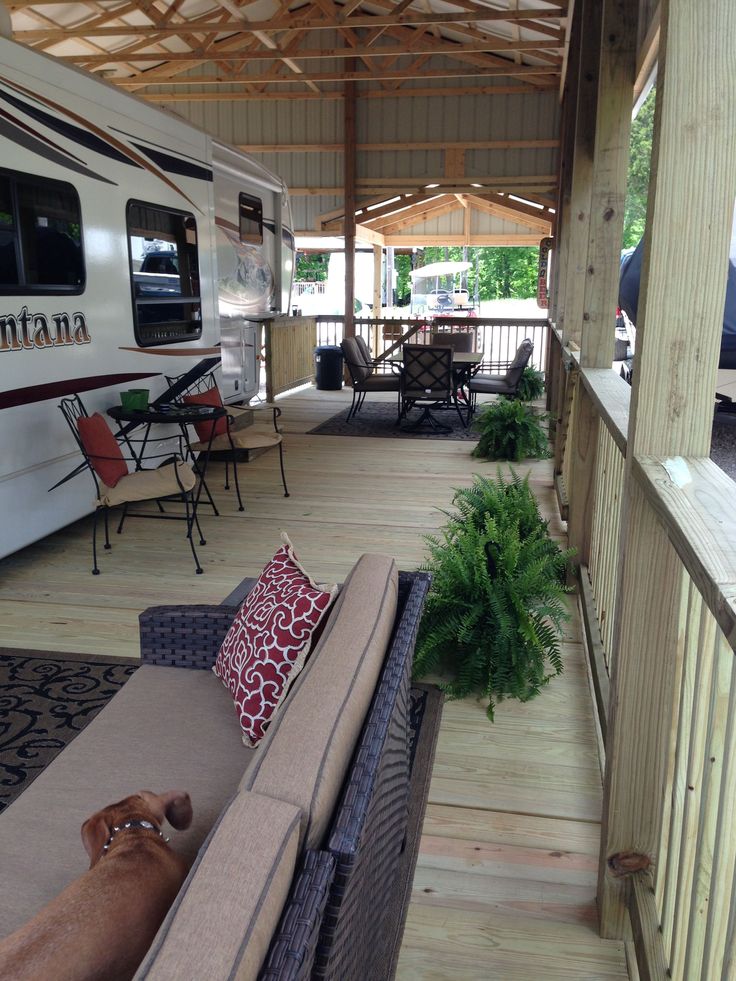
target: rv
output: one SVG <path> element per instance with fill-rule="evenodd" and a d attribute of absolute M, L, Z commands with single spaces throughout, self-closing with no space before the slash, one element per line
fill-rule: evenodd
<path fill-rule="evenodd" d="M 79 463 L 78 451 L 57 406 L 61 397 L 80 392 L 90 413 L 118 403 L 121 390 L 145 385 L 153 398 L 167 389 L 166 376 L 178 376 L 209 356 L 221 359 L 221 385 L 225 402 L 247 400 L 259 391 L 260 321 L 289 310 L 294 248 L 288 193 L 282 181 L 254 160 L 175 117 L 78 70 L 0 37 L 0 514 L 0 556 L 4 556 L 81 517 L 92 509 L 91 481 L 85 473 L 59 484 Z"/>

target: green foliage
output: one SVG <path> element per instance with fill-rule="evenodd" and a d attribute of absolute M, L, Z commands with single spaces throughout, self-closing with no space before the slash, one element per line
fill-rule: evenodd
<path fill-rule="evenodd" d="M 294 281 L 322 282 L 327 280 L 328 267 L 329 257 L 329 253 L 315 254 L 298 252 L 296 258 L 296 268 L 294 277 Z"/>
<path fill-rule="evenodd" d="M 486 300 L 513 298 L 526 299 L 535 297 L 537 287 L 538 247 L 488 247 L 484 248 L 456 247 L 426 247 L 419 258 L 417 266 L 446 260 L 471 262 L 471 268 L 467 271 L 463 284 L 468 290 L 472 300 L 475 296 L 477 282 L 479 300 Z M 398 273 L 396 290 L 398 300 L 407 302 L 411 289 L 411 257 L 407 255 L 396 255 L 394 263 Z M 440 285 L 450 285 L 449 281 Z"/>
<path fill-rule="evenodd" d="M 473 487 L 456 491 L 452 502 L 457 512 L 448 514 L 448 522 L 440 537 L 427 536 L 430 560 L 424 567 L 433 577 L 417 642 L 414 665 L 415 677 L 438 671 L 453 675 L 442 687 L 451 698 L 460 698 L 476 693 L 489 698 L 488 716 L 492 721 L 495 704 L 506 696 L 526 701 L 535 696 L 550 679 L 561 672 L 560 635 L 563 622 L 569 618 L 564 605 L 564 574 L 571 551 L 562 552 L 549 536 L 546 523 L 541 517 L 526 477 L 523 481 L 512 470 L 509 484 L 499 472 L 495 481 L 476 475 Z"/>
<path fill-rule="evenodd" d="M 473 456 L 497 460 L 518 461 L 525 458 L 545 458 L 550 455 L 548 439 L 541 424 L 548 417 L 536 413 L 531 405 L 518 400 L 500 399 L 483 408 L 474 421 L 473 428 L 480 433 L 480 441 L 473 451 Z"/>
<path fill-rule="evenodd" d="M 636 246 L 644 233 L 646 221 L 655 105 L 656 101 L 656 89 L 653 87 L 632 123 L 630 138 L 630 151 L 624 219 L 623 249 Z"/>
<path fill-rule="evenodd" d="M 517 399 L 522 402 L 531 402 L 541 397 L 545 389 L 544 374 L 528 365 L 523 371 L 517 394 Z"/>

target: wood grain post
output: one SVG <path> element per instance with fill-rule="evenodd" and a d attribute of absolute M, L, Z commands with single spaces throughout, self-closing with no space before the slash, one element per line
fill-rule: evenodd
<path fill-rule="evenodd" d="M 582 0 L 582 19 L 579 75 L 569 222 L 569 240 L 565 276 L 563 336 L 566 345 L 580 349 L 583 323 L 585 278 L 588 244 L 596 121 L 601 32 L 601 0 Z"/>
<path fill-rule="evenodd" d="M 603 10 L 589 225 L 584 286 L 580 363 L 583 368 L 610 368 L 613 358 L 615 313 L 617 305 L 619 271 L 629 153 L 630 119 L 636 68 L 636 45 L 639 5 L 638 0 L 605 0 Z M 576 404 L 578 413 L 573 428 L 574 437 L 571 446 L 568 533 L 570 544 L 577 549 L 576 561 L 587 565 L 589 561 L 598 440 L 598 416 L 592 403 L 582 390 Z"/>
<path fill-rule="evenodd" d="M 382 255 L 383 251 L 381 246 L 374 244 L 373 248 L 374 264 L 373 303 L 373 319 L 380 319 L 382 315 L 381 301 L 382 293 L 381 272 L 382 274 Z M 379 349 L 379 340 L 377 330 L 374 330 L 372 341 L 374 357 L 377 356 Z"/>
<path fill-rule="evenodd" d="M 677 673 L 678 607 L 682 569 L 638 482 L 636 461 L 641 457 L 708 456 L 713 399 L 723 316 L 728 252 L 736 187 L 736 156 L 733 151 L 736 4 L 731 0 L 663 0 L 652 167 L 639 312 L 637 355 L 627 453 L 621 545 L 622 560 L 613 644 L 612 712 L 609 720 L 599 880 L 601 931 L 604 937 L 624 936 L 626 877 L 615 877 L 608 862 L 619 852 L 634 851 L 657 862 L 661 836 L 663 797 L 667 794 L 668 750 L 673 714 L 673 679 Z"/>
<path fill-rule="evenodd" d="M 345 291 L 344 336 L 351 337 L 355 335 L 354 311 L 355 287 L 355 239 L 356 223 L 355 219 L 356 201 L 356 83 L 349 81 L 344 83 L 345 94 L 344 105 L 344 197 L 345 203 L 344 226 L 345 261 Z M 348 65 L 352 64 L 352 59 L 348 59 Z"/>

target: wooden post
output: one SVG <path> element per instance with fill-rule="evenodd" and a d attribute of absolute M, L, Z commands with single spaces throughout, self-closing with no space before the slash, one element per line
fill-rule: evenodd
<path fill-rule="evenodd" d="M 599 902 L 603 937 L 624 936 L 626 877 L 615 877 L 609 865 L 612 856 L 632 850 L 656 863 L 659 848 L 673 706 L 673 679 L 677 672 L 678 602 L 681 568 L 644 495 L 637 476 L 637 457 L 706 456 L 709 451 L 713 398 L 724 307 L 728 250 L 736 188 L 736 159 L 733 142 L 736 12 L 734 0 L 663 0 L 652 167 L 637 338 L 637 370 L 634 375 L 626 467 L 621 546 L 623 558 L 613 644 L 614 659 L 599 873 Z"/>
<path fill-rule="evenodd" d="M 603 12 L 589 230 L 584 295 L 583 329 L 581 339 L 581 367 L 601 368 L 610 367 L 613 359 L 615 314 L 618 294 L 619 263 L 623 226 L 629 151 L 630 122 L 636 66 L 636 47 L 639 0 L 605 0 Z M 577 400 L 577 412 L 571 444 L 568 531 L 569 543 L 577 549 L 576 562 L 587 565 L 589 561 L 595 475 L 598 440 L 598 415 L 590 399 L 581 391 Z"/>
<path fill-rule="evenodd" d="M 381 287 L 382 265 L 382 246 L 373 244 L 374 263 L 373 302 L 373 315 L 374 319 L 378 319 L 382 318 L 381 298 L 382 291 Z M 374 337 L 374 355 L 378 353 L 377 348 L 377 337 Z"/>
<path fill-rule="evenodd" d="M 582 32 L 579 75 L 569 222 L 569 237 L 565 276 L 563 335 L 565 346 L 580 347 L 583 321 L 584 291 L 589 227 L 597 103 L 601 31 L 601 0 L 582 0 Z"/>
<path fill-rule="evenodd" d="M 349 337 L 355 336 L 354 311 L 355 287 L 355 245 L 356 175 L 356 84 L 350 81 L 344 83 L 345 92 L 344 105 L 344 196 L 345 204 L 344 227 L 345 257 L 345 291 L 344 336 Z"/>

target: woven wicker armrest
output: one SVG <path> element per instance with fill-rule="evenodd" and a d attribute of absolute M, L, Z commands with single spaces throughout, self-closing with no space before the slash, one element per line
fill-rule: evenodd
<path fill-rule="evenodd" d="M 237 606 L 207 605 L 152 606 L 139 615 L 141 659 L 145 664 L 203 669 L 211 669 L 221 645 L 237 613 Z"/>
<path fill-rule="evenodd" d="M 410 679 L 416 635 L 431 577 L 426 573 L 400 573 L 397 618 L 383 669 L 342 792 L 326 846 L 336 860 L 335 875 L 315 957 L 314 978 L 359 978 L 376 976 L 372 966 L 385 935 L 384 917 L 392 891 L 406 826 L 409 782 L 408 720 Z"/>
<path fill-rule="evenodd" d="M 266 961 L 259 975 L 259 981 L 306 981 L 311 975 L 319 931 L 335 869 L 335 860 L 329 853 L 309 850 L 305 853 L 304 864 L 294 880 L 277 929 L 273 936 Z"/>

